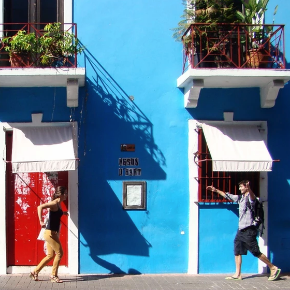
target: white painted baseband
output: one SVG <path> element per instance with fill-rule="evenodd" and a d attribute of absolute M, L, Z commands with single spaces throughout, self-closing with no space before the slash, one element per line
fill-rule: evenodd
<path fill-rule="evenodd" d="M 35 266 L 11 266 L 7 268 L 7 274 L 28 274 L 34 270 Z M 46 275 L 51 275 L 52 266 L 47 266 L 43 268 L 39 274 L 39 275 L 43 274 Z M 58 272 L 59 275 L 64 274 L 71 274 L 68 267 L 64 266 L 60 266 Z"/>

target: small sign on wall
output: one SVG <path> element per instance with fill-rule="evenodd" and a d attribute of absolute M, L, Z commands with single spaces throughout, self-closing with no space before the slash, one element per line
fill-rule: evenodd
<path fill-rule="evenodd" d="M 146 181 L 124 181 L 123 184 L 123 208 L 126 209 L 146 209 Z"/>
<path fill-rule="evenodd" d="M 121 151 L 124 152 L 135 152 L 135 144 L 121 144 Z"/>
<path fill-rule="evenodd" d="M 141 176 L 141 168 L 129 167 L 125 168 L 119 168 L 118 171 L 118 175 L 121 176 Z M 139 166 L 139 158 L 119 158 L 118 163 L 120 167 L 129 166 Z"/>
<path fill-rule="evenodd" d="M 141 176 L 141 168 L 119 168 L 119 176 Z"/>
<path fill-rule="evenodd" d="M 119 166 L 138 166 L 139 164 L 139 158 L 119 158 Z"/>

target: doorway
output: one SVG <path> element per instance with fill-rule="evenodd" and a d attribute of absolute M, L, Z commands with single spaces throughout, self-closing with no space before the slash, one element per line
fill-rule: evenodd
<path fill-rule="evenodd" d="M 6 158 L 7 162 L 6 175 L 6 217 L 7 261 L 7 266 L 30 266 L 37 265 L 45 255 L 44 241 L 36 240 L 40 230 L 40 226 L 37 214 L 37 206 L 50 200 L 56 186 L 61 185 L 68 188 L 68 171 L 42 173 L 38 172 L 32 173 L 12 173 L 12 167 L 11 162 L 13 135 L 12 132 L 6 132 Z M 68 266 L 68 216 L 62 216 L 61 223 L 60 238 L 64 251 L 64 255 L 61 261 L 61 265 Z M 68 199 L 62 205 L 63 212 L 68 210 Z M 43 211 L 43 217 L 48 213 Z"/>
<path fill-rule="evenodd" d="M 19 23 L 17 28 L 20 29 L 21 27 L 20 23 L 28 23 L 41 23 L 64 22 L 64 0 L 10 0 L 4 0 L 4 23 L 8 24 L 9 23 Z"/>

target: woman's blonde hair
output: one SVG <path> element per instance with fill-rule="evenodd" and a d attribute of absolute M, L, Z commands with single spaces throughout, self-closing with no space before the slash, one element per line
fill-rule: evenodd
<path fill-rule="evenodd" d="M 54 200 L 58 198 L 65 193 L 67 189 L 65 188 L 67 187 L 62 186 L 58 186 L 55 191 L 55 192 L 52 197 L 52 200 Z"/>

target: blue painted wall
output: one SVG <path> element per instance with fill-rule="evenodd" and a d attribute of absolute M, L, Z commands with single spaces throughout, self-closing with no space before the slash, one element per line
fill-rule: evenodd
<path fill-rule="evenodd" d="M 289 166 L 290 158 L 288 153 L 290 142 L 288 133 L 290 122 L 289 118 L 290 94 L 290 87 L 288 82 L 283 89 L 281 89 L 275 106 L 270 117 L 271 121 L 269 125 L 270 134 L 269 145 L 271 147 L 273 158 L 282 160 L 274 165 L 273 171 L 270 175 L 269 188 L 269 242 L 270 256 L 276 265 L 281 265 L 282 270 L 286 272 L 290 272 L 289 258 L 290 260 L 290 213 L 287 205 L 287 201 L 290 197 L 290 177 Z M 278 24 L 286 24 L 285 29 L 285 40 L 287 69 L 290 69 L 289 61 L 290 53 L 290 43 L 289 32 L 290 22 L 288 12 L 290 8 L 288 1 L 278 0 L 270 0 L 266 17 L 267 20 L 272 23 L 274 9 L 278 4 L 278 10 L 274 20 Z"/>
<path fill-rule="evenodd" d="M 259 89 L 203 89 L 197 109 L 193 109 L 189 110 L 193 117 L 197 119 L 222 120 L 224 111 L 230 111 L 234 112 L 234 121 L 260 120 L 264 120 L 268 122 L 268 147 L 273 159 L 279 159 L 282 161 L 273 164 L 273 171 L 268 174 L 269 228 L 269 254 L 272 262 L 278 265 L 286 272 L 290 270 L 288 261 L 290 257 L 289 236 L 289 225 L 290 217 L 287 202 L 290 194 L 289 185 L 289 174 L 288 165 L 290 161 L 287 153 L 289 149 L 289 136 L 287 133 L 289 126 L 288 109 L 290 105 L 289 100 L 290 93 L 288 83 L 280 92 L 274 108 L 270 109 L 260 109 Z M 233 248 L 233 239 L 238 223 L 238 218 L 229 205 L 220 206 L 212 205 L 210 206 L 200 206 L 199 243 L 200 248 L 199 257 L 199 269 L 200 273 L 226 273 L 234 271 Z M 243 262 L 242 271 L 248 273 L 255 273 L 257 270 L 257 260 L 250 254 L 243 258 Z M 228 261 L 229 249 L 232 256 L 232 262 Z"/>
<path fill-rule="evenodd" d="M 86 66 L 86 86 L 80 89 L 79 108 L 72 110 L 66 107 L 66 88 L 0 88 L 0 121 L 22 122 L 31 121 L 31 113 L 44 112 L 43 121 L 67 121 L 71 119 L 79 121 L 79 218 L 80 250 L 79 261 L 81 273 L 186 273 L 188 268 L 188 219 L 189 215 L 188 176 L 188 119 L 223 120 L 223 111 L 234 111 L 234 120 L 268 120 L 268 147 L 274 159 L 281 159 L 280 163 L 274 163 L 273 172 L 269 173 L 269 244 L 270 258 L 285 271 L 290 271 L 290 237 L 289 224 L 290 216 L 288 208 L 290 174 L 288 167 L 290 161 L 289 150 L 289 85 L 280 91 L 275 107 L 271 109 L 260 109 L 259 89 L 203 89 L 197 108 L 188 110 L 183 108 L 183 92 L 176 87 L 176 79 L 180 76 L 182 67 L 182 45 L 173 40 L 171 28 L 176 27 L 183 9 L 180 1 L 161 1 L 103 0 L 74 1 L 74 20 L 78 25 L 78 36 L 87 49 L 79 58 L 79 66 Z M 199 273 L 227 273 L 234 271 L 233 240 L 238 224 L 236 205 L 201 205 L 199 209 Z M 122 184 L 123 180 L 145 180 L 147 184 L 147 209 L 143 211 L 127 211 L 122 209 Z M 141 178 L 118 176 L 118 159 L 122 157 L 136 157 L 140 159 Z M 276 1 L 270 0 L 269 9 L 270 16 L 277 2 L 279 9 L 274 22 L 288 24 L 287 13 L 289 6 L 284 0 Z M 257 260 L 249 254 L 243 261 L 243 272 L 257 272 Z M 120 152 L 121 143 L 134 143 L 137 150 L 133 153 Z M 129 96 L 134 96 L 134 101 L 129 100 Z"/>
<path fill-rule="evenodd" d="M 43 122 L 54 122 L 69 121 L 71 113 L 71 109 L 66 106 L 66 88 L 0 88 L 0 122 L 31 122 L 31 113 L 43 113 Z"/>
<path fill-rule="evenodd" d="M 172 39 L 172 28 L 176 26 L 183 9 L 182 5 L 178 1 L 169 5 L 167 0 L 157 1 L 152 0 L 139 2 L 129 0 L 121 1 L 86 1 L 75 1 L 74 12 L 74 21 L 78 23 L 78 36 L 87 49 L 84 58 L 80 58 L 81 66 L 85 65 L 87 72 L 86 100 L 84 104 L 85 115 L 81 125 L 79 178 L 80 186 L 79 198 L 80 266 L 80 273 L 186 273 L 188 266 L 188 218 L 189 214 L 187 145 L 188 141 L 187 123 L 188 113 L 183 107 L 183 94 L 176 86 L 176 80 L 182 69 L 182 46 Z M 123 180 L 145 180 L 147 184 L 147 209 L 143 211 L 127 211 L 122 209 L 122 184 Z M 118 177 L 118 159 L 122 157 L 139 157 L 142 177 Z M 136 144 L 136 151 L 132 153 L 119 152 L 121 143 Z M 133 96 L 135 101 L 130 101 L 129 96 Z"/>
<path fill-rule="evenodd" d="M 235 271 L 235 267 L 233 247 L 233 242 L 238 226 L 238 212 L 236 204 L 230 204 L 216 205 L 218 204 L 206 205 L 200 204 L 199 209 L 199 273 L 230 273 Z M 259 89 L 255 88 L 248 88 L 244 89 L 203 89 L 196 109 L 190 109 L 188 110 L 194 119 L 207 120 L 223 120 L 223 112 L 234 112 L 234 121 L 261 120 L 266 120 L 266 115 L 263 117 L 263 110 L 260 106 Z M 242 273 L 256 273 L 258 262 L 249 252 L 248 255 L 243 257 Z"/>
<path fill-rule="evenodd" d="M 260 109 L 259 88 L 249 89 L 202 89 L 197 109 L 190 109 L 189 112 L 194 119 L 223 120 L 223 111 L 234 111 L 234 121 L 259 120 L 268 121 L 268 147 L 273 159 L 280 159 L 281 161 L 273 164 L 273 170 L 268 176 L 269 226 L 268 231 L 268 245 L 269 251 L 268 255 L 272 262 L 282 268 L 283 272 L 289 272 L 290 268 L 289 262 L 290 254 L 290 216 L 287 201 L 290 197 L 289 181 L 290 177 L 289 168 L 289 133 L 289 105 L 290 88 L 288 83 L 280 91 L 275 106 L 270 109 Z M 227 273 L 234 272 L 235 268 L 233 252 L 233 242 L 238 222 L 238 218 L 231 205 L 220 206 L 212 205 L 210 206 L 200 206 L 199 216 L 200 220 L 199 227 L 199 273 Z M 275 20 L 276 24 L 286 24 L 285 32 L 286 56 L 290 53 L 289 46 L 289 34 L 287 35 L 289 20 L 288 12 L 290 5 L 287 1 L 276 1 L 270 0 L 266 17 L 266 23 L 273 24 L 273 14 L 275 6 L 279 5 Z M 249 254 L 243 258 L 242 273 L 257 273 L 257 259 Z M 289 64 L 287 60 L 287 67 L 289 70 Z"/>

